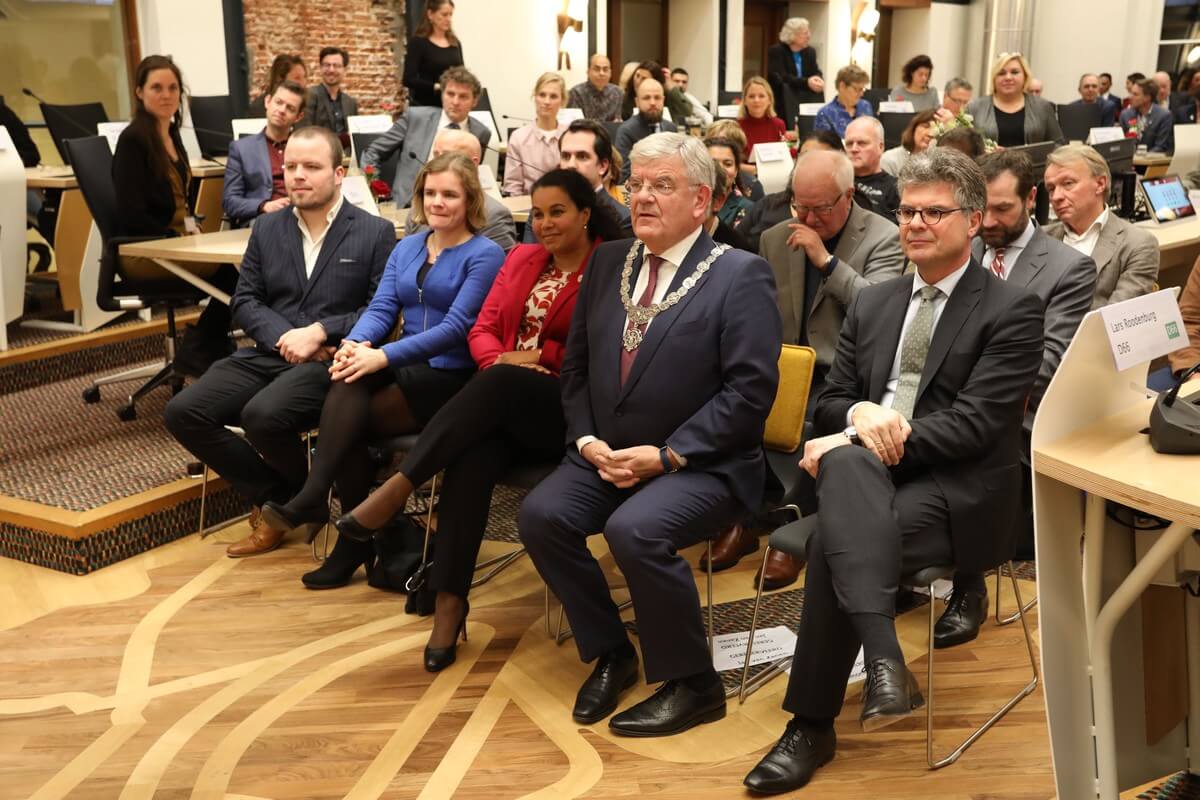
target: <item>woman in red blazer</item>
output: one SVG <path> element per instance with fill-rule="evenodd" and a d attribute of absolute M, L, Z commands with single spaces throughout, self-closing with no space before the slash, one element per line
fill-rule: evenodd
<path fill-rule="evenodd" d="M 437 595 L 433 630 L 425 654 L 425 668 L 434 673 L 454 662 L 457 636 L 465 630 L 468 591 L 486 524 L 494 485 L 512 464 L 557 462 L 562 456 L 566 432 L 561 406 L 558 377 L 580 280 L 598 241 L 621 238 L 617 221 L 596 201 L 596 192 L 577 171 L 557 169 L 544 174 L 533 186 L 531 223 L 539 244 L 518 246 L 510 252 L 489 293 L 467 340 L 480 370 L 425 426 L 414 449 L 406 455 L 397 473 L 365 501 L 336 522 L 340 535 L 359 541 L 369 540 L 391 517 L 402 510 L 413 490 L 444 469 L 430 582 Z"/>

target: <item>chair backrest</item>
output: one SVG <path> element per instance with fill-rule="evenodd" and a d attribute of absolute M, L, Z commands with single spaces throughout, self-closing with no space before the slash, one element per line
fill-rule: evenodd
<path fill-rule="evenodd" d="M 231 121 L 232 136 L 234 140 L 242 138 L 244 136 L 253 136 L 263 131 L 266 126 L 266 121 L 262 118 L 239 118 Z"/>
<path fill-rule="evenodd" d="M 64 141 L 65 155 L 72 165 L 81 193 L 104 241 L 116 235 L 116 216 L 117 202 L 112 175 L 113 157 L 107 138 L 103 136 L 90 136 L 85 138 L 70 138 Z"/>
<path fill-rule="evenodd" d="M 1091 129 L 1103 125 L 1101 104 L 1096 103 L 1062 104 L 1057 105 L 1057 113 L 1059 124 L 1064 136 L 1070 141 L 1086 141 Z"/>
<path fill-rule="evenodd" d="M 389 187 L 393 185 L 401 153 L 404 148 L 397 148 L 386 160 L 379 165 L 379 174 L 378 179 L 384 181 Z M 361 160 L 362 154 L 383 134 L 379 133 L 352 133 L 351 136 L 355 151 Z"/>
<path fill-rule="evenodd" d="M 811 347 L 783 344 L 778 363 L 780 376 L 777 394 L 768 417 L 764 433 L 764 445 L 769 449 L 792 453 L 798 449 L 802 440 L 810 388 L 815 364 L 815 352 Z"/>
<path fill-rule="evenodd" d="M 227 95 L 219 96 L 193 96 L 189 98 L 189 106 L 192 123 L 202 155 L 209 158 L 220 155 L 227 155 L 230 143 L 233 138 L 232 120 L 233 116 L 231 96 Z"/>
<path fill-rule="evenodd" d="M 899 146 L 904 132 L 915 113 L 881 112 L 878 117 L 884 129 L 886 147 L 891 148 Z"/>
<path fill-rule="evenodd" d="M 796 125 L 799 139 L 802 140 L 806 137 L 814 132 L 815 128 L 815 121 L 816 117 L 812 115 L 798 114 L 796 118 Z"/>
<path fill-rule="evenodd" d="M 45 122 L 60 156 L 66 164 L 70 164 L 70 158 L 64 144 L 65 140 L 95 136 L 98 123 L 108 122 L 109 118 L 102 104 L 98 102 L 74 105 L 52 105 L 43 103 L 39 105 Z"/>
<path fill-rule="evenodd" d="M 871 105 L 873 112 L 878 113 L 879 105 L 882 101 L 887 101 L 891 90 L 885 87 L 883 88 L 870 88 L 865 90 L 864 97 Z"/>

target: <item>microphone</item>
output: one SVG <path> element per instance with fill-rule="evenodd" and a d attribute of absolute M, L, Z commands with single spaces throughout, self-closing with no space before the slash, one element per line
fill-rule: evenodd
<path fill-rule="evenodd" d="M 530 164 L 513 155 L 510 151 L 506 153 L 501 153 L 501 151 L 495 147 L 489 145 L 486 149 L 505 158 L 513 161 L 520 165 L 536 172 L 540 175 L 545 174 L 548 170 Z"/>
<path fill-rule="evenodd" d="M 522 122 L 534 122 L 535 120 L 528 118 L 513 116 L 506 114 L 502 114 L 501 116 L 503 119 Z"/>
<path fill-rule="evenodd" d="M 420 158 L 415 152 L 410 150 L 408 154 L 411 159 L 417 161 L 422 167 L 426 165 L 426 160 Z"/>
<path fill-rule="evenodd" d="M 36 94 L 30 89 L 23 86 L 21 90 L 23 94 L 36 100 L 40 103 L 47 104 L 46 101 Z"/>

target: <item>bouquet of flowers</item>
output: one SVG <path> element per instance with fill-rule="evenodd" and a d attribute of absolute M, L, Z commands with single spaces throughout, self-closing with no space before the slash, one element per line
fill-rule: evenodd
<path fill-rule="evenodd" d="M 936 143 L 944 134 L 956 128 L 974 128 L 973 116 L 962 110 L 952 117 L 935 117 L 931 127 L 931 134 Z M 996 149 L 998 143 L 984 136 L 985 151 L 990 152 Z"/>
<path fill-rule="evenodd" d="M 378 202 L 384 202 L 392 199 L 391 187 L 388 186 L 386 182 L 380 179 L 378 167 L 374 165 L 369 165 L 363 168 L 363 172 L 368 182 L 369 187 L 377 203 Z"/>

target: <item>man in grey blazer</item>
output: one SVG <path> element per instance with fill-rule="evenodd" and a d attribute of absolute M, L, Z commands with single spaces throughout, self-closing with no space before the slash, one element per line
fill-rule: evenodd
<path fill-rule="evenodd" d="M 478 232 L 495 243 L 507 253 L 516 244 L 516 228 L 512 213 L 504 204 L 489 194 L 485 194 L 486 226 Z M 460 153 L 468 157 L 477 167 L 481 159 L 481 149 L 478 139 L 467 131 L 457 130 L 442 130 L 437 134 L 432 147 L 431 158 L 450 152 Z M 404 235 L 409 236 L 427 228 L 427 225 L 417 225 L 410 214 L 404 227 Z"/>
<path fill-rule="evenodd" d="M 279 210 L 288 205 L 283 166 L 285 148 L 293 126 L 304 112 L 305 97 L 304 88 L 293 81 L 283 81 L 266 100 L 266 126 L 262 132 L 231 142 L 224 179 L 222 203 L 224 212 L 235 228 L 245 227 L 258 215 Z"/>
<path fill-rule="evenodd" d="M 1091 308 L 1095 309 L 1150 293 L 1159 277 L 1160 253 L 1157 240 L 1150 232 L 1116 216 L 1107 207 L 1111 179 L 1107 163 L 1099 153 L 1087 145 L 1068 145 L 1057 149 L 1049 156 L 1044 180 L 1052 206 L 1059 221 L 1046 227 L 1045 233 L 1093 259 L 1097 270 L 1097 278 Z"/>
<path fill-rule="evenodd" d="M 348 118 L 359 113 L 357 100 L 341 89 L 349 61 L 349 53 L 343 48 L 328 45 L 319 51 L 319 65 L 322 82 L 310 89 L 307 101 L 307 110 L 301 126 L 313 125 L 327 128 L 336 134 L 345 149 L 350 143 Z"/>
<path fill-rule="evenodd" d="M 228 481 L 256 509 L 269 500 L 283 502 L 293 496 L 306 477 L 305 450 L 298 434 L 316 426 L 330 382 L 328 366 L 333 350 L 354 325 L 376 289 L 396 240 L 393 222 L 373 216 L 344 201 L 340 191 L 343 152 L 335 133 L 316 125 L 293 132 L 285 152 L 290 168 L 286 175 L 291 207 L 261 216 L 252 229 L 231 306 L 234 321 L 254 342 L 216 363 L 165 407 L 165 425 L 184 447 Z M 277 548 L 285 534 L 251 514 L 251 535 L 226 550 L 230 557 L 253 556 Z M 242 426 L 246 437 L 235 436 L 226 426 Z"/>
<path fill-rule="evenodd" d="M 487 147 L 491 132 L 486 126 L 469 116 L 481 93 L 482 87 L 477 78 L 465 68 L 455 66 L 441 74 L 442 108 L 411 106 L 399 117 L 391 128 L 377 139 L 360 156 L 361 167 L 378 166 L 396 152 L 400 152 L 393 184 L 393 196 L 397 208 L 405 208 L 411 204 L 413 184 L 422 166 L 430 159 L 434 140 L 438 132 L 445 129 L 457 130 L 466 129 L 478 139 L 482 150 Z"/>

